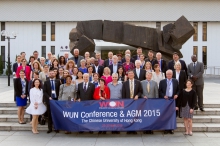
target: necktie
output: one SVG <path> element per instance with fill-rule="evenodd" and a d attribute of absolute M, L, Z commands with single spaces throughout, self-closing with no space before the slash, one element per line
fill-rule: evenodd
<path fill-rule="evenodd" d="M 194 67 L 193 65 L 194 69 L 194 71 L 195 73 L 195 69 L 196 65 L 194 61 Z"/>
<path fill-rule="evenodd" d="M 148 82 L 147 85 L 147 90 L 149 94 L 150 91 L 150 82 Z"/>
<path fill-rule="evenodd" d="M 51 80 L 51 84 L 52 94 L 52 98 L 55 98 L 55 91 L 54 80 Z"/>
<path fill-rule="evenodd" d="M 130 98 L 133 98 L 133 81 L 130 81 Z"/>
<path fill-rule="evenodd" d="M 87 89 L 86 88 L 86 82 L 84 85 L 84 91 L 85 93 Z"/>
<path fill-rule="evenodd" d="M 158 62 L 160 68 L 160 72 L 161 70 L 160 59 Z"/>

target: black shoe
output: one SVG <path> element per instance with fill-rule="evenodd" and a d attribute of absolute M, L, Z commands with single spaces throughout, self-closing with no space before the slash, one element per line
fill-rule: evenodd
<path fill-rule="evenodd" d="M 90 134 L 93 134 L 93 131 L 89 131 Z"/>
<path fill-rule="evenodd" d="M 168 134 L 168 130 L 166 130 L 165 129 L 164 134 Z"/>
<path fill-rule="evenodd" d="M 194 110 L 198 110 L 198 107 L 195 107 Z"/>
<path fill-rule="evenodd" d="M 48 134 L 52 132 L 52 130 L 48 130 L 47 132 Z"/>
<path fill-rule="evenodd" d="M 59 133 L 59 130 L 53 130 L 57 133 Z"/>
<path fill-rule="evenodd" d="M 98 134 L 102 134 L 102 131 L 99 131 Z"/>
<path fill-rule="evenodd" d="M 200 108 L 200 111 L 204 112 L 205 110 L 202 108 Z"/>
<path fill-rule="evenodd" d="M 79 134 L 83 134 L 84 132 L 83 131 L 79 131 Z"/>
<path fill-rule="evenodd" d="M 174 130 L 170 130 L 170 134 L 174 134 Z"/>

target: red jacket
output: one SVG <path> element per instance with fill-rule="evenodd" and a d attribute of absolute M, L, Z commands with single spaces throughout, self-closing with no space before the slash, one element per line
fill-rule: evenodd
<path fill-rule="evenodd" d="M 27 81 L 30 81 L 30 78 L 31 70 L 29 66 L 26 66 L 25 69 L 25 74 Z M 20 65 L 17 69 L 16 73 L 16 77 L 19 78 L 20 77 L 19 73 L 21 72 L 19 71 L 23 69 L 22 65 L 21 67 Z"/>
<path fill-rule="evenodd" d="M 95 87 L 94 95 L 93 93 L 93 98 L 96 100 L 100 100 L 100 86 L 96 88 Z M 110 91 L 108 87 L 106 85 L 104 89 L 105 97 L 106 99 L 110 99 Z"/>

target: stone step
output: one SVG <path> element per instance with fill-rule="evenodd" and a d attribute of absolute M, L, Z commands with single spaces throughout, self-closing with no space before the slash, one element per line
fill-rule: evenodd
<path fill-rule="evenodd" d="M 13 102 L 8 102 L 6 103 L 0 102 L 0 107 L 16 107 L 16 103 L 12 101 Z M 204 108 L 220 108 L 220 104 L 204 104 Z"/>
<path fill-rule="evenodd" d="M 0 122 L 0 131 L 31 131 L 31 129 L 32 129 L 30 124 L 21 124 L 10 122 Z M 220 124 L 204 123 L 193 123 L 193 132 L 220 132 Z M 185 130 L 184 125 L 182 123 L 178 123 L 177 125 L 177 129 L 174 130 L 177 132 L 184 132 Z M 38 125 L 38 130 L 45 131 L 47 130 L 47 125 Z"/>
<path fill-rule="evenodd" d="M 16 122 L 17 124 L 18 120 L 18 116 L 14 114 L 9 114 L 11 115 L 6 114 L 8 115 L 4 114 L 0 114 L 0 122 Z M 28 122 L 30 121 L 30 115 L 24 115 L 24 120 Z"/>
<path fill-rule="evenodd" d="M 199 110 L 194 111 L 194 115 L 220 115 L 220 108 L 205 108 L 205 111 L 203 112 Z M 0 114 L 17 114 L 17 107 L 0 107 Z"/>

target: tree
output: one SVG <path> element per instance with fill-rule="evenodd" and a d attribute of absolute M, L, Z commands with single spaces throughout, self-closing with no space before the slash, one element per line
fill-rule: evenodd
<path fill-rule="evenodd" d="M 10 73 L 11 76 L 12 74 L 12 69 L 11 71 L 12 63 L 11 61 L 10 64 L 10 69 L 9 66 L 8 62 L 6 62 L 6 67 L 7 67 L 6 71 L 6 75 L 8 75 Z"/>
<path fill-rule="evenodd" d="M 1 54 L 0 56 L 0 75 L 4 74 L 3 73 L 3 64 Z"/>

